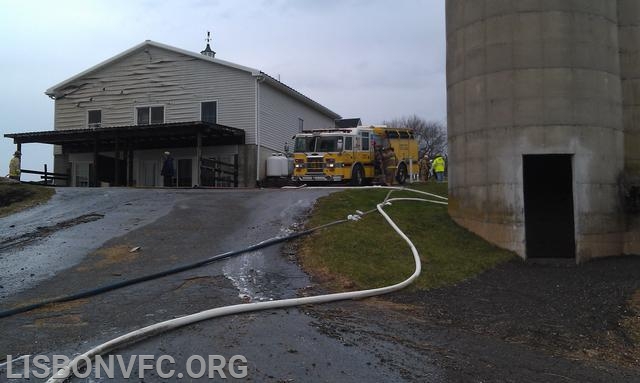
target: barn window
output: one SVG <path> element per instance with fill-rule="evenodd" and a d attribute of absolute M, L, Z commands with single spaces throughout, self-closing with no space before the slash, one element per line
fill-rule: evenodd
<path fill-rule="evenodd" d="M 148 106 L 146 107 L 140 107 L 136 108 L 137 114 L 137 124 L 140 125 L 157 124 L 164 123 L 164 106 Z"/>
<path fill-rule="evenodd" d="M 101 123 L 101 110 L 89 110 L 88 112 L 87 119 L 88 127 L 100 127 Z"/>
<path fill-rule="evenodd" d="M 201 102 L 201 121 L 212 123 L 217 123 L 217 101 L 212 101 L 208 102 Z"/>

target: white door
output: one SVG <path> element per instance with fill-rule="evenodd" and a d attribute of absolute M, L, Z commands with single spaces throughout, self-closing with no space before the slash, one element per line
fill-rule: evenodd
<path fill-rule="evenodd" d="M 73 186 L 80 187 L 89 187 L 90 171 L 90 162 L 73 162 Z"/>
<path fill-rule="evenodd" d="M 154 161 L 146 160 L 141 162 L 141 174 L 142 186 L 158 186 L 157 182 L 157 178 L 159 174 L 158 161 Z"/>

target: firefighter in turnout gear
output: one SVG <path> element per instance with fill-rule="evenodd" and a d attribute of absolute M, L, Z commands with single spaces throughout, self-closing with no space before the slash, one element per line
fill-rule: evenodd
<path fill-rule="evenodd" d="M 427 181 L 429 177 L 429 166 L 430 164 L 429 159 L 427 154 L 425 152 L 425 154 L 419 163 L 420 180 L 423 181 Z"/>
<path fill-rule="evenodd" d="M 13 157 L 10 161 L 9 168 L 9 178 L 19 181 L 20 180 L 21 170 L 21 153 L 20 151 L 16 151 Z"/>
<path fill-rule="evenodd" d="M 383 157 L 384 157 L 383 153 L 383 149 L 381 145 L 377 145 L 374 141 L 374 173 L 377 184 L 385 184 L 385 176 L 386 172 L 383 166 L 384 162 Z"/>
<path fill-rule="evenodd" d="M 383 166 L 385 174 L 385 182 L 387 186 L 391 186 L 395 177 L 397 166 L 397 158 L 394 150 L 392 147 L 388 147 L 383 150 Z"/>

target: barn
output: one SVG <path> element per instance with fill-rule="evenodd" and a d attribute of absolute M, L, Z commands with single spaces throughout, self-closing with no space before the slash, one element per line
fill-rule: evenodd
<path fill-rule="evenodd" d="M 189 187 L 200 186 L 256 186 L 265 176 L 266 158 L 290 145 L 293 135 L 304 129 L 332 127 L 341 116 L 262 71 L 219 59 L 209 45 L 199 54 L 153 41 L 147 40 L 47 89 L 45 93 L 55 101 L 54 131 L 4 134 L 19 146 L 29 143 L 45 143 L 54 145 L 54 173 L 67 175 L 69 179 L 56 181 L 73 186 L 163 186 L 161 168 L 167 152 L 172 156 L 175 170 L 171 186 Z"/>

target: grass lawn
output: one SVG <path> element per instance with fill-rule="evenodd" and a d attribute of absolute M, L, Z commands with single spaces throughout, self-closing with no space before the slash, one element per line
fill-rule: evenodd
<path fill-rule="evenodd" d="M 386 222 L 379 212 L 368 214 L 360 222 L 351 222 L 322 230 L 302 240 L 299 253 L 303 267 L 321 281 L 339 289 L 353 285 L 359 288 L 379 287 L 399 282 L 407 278 L 414 270 L 413 259 L 409 247 Z M 399 201 L 384 209 L 413 242 L 420 254 L 422 262 L 422 274 L 412 288 L 417 289 L 426 289 L 453 284 L 515 257 L 514 253 L 497 248 L 453 222 L 448 215 L 446 205 Z M 358 210 L 364 211 L 371 209 L 385 197 L 389 190 L 355 189 L 332 194 L 319 200 L 306 227 L 312 227 L 346 217 Z M 414 185 L 410 187 L 443 196 L 447 196 L 447 184 L 426 183 Z M 425 196 L 408 192 L 393 192 L 390 198 L 403 196 L 423 198 Z"/>
<path fill-rule="evenodd" d="M 0 183 L 0 218 L 47 201 L 55 193 L 54 189 L 50 187 L 15 183 Z"/>

